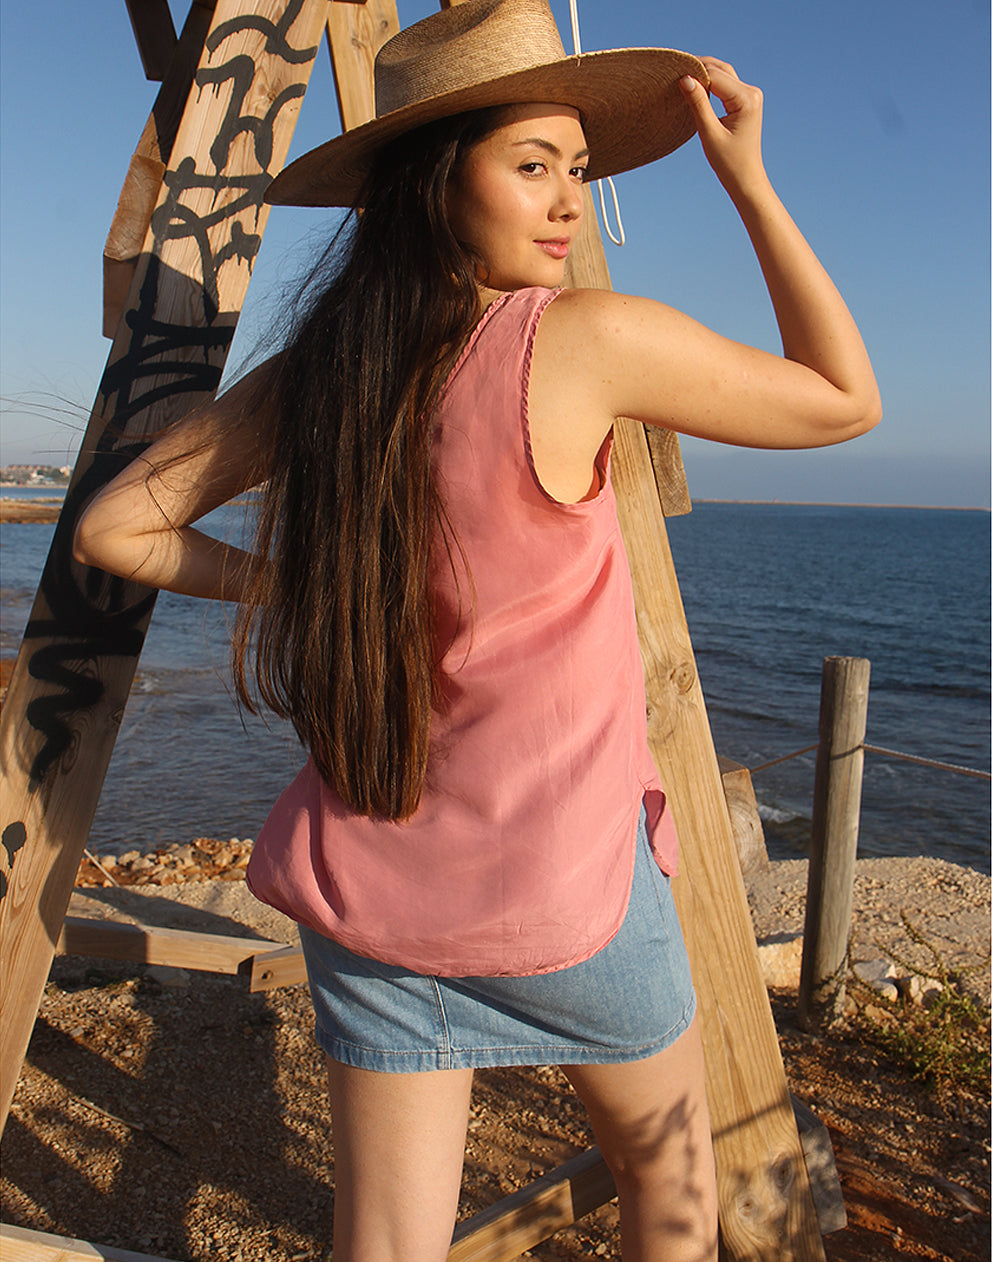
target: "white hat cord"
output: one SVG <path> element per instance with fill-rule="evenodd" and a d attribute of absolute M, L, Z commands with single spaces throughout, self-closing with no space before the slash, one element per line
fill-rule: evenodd
<path fill-rule="evenodd" d="M 621 215 L 617 191 L 612 177 L 607 175 L 606 179 L 611 192 L 617 226 L 618 236 L 614 234 L 609 222 L 601 179 L 595 182 L 598 192 L 603 223 L 608 236 L 613 243 L 621 248 L 625 243 L 626 237 Z M 569 0 L 573 48 L 574 55 L 578 55 L 582 52 L 579 28 L 578 7 L 578 0 Z"/>

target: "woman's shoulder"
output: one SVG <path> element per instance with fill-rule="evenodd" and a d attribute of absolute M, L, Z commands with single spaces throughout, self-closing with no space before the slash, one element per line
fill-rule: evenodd
<path fill-rule="evenodd" d="M 651 299 L 635 298 L 609 290 L 568 288 L 560 291 L 547 308 L 541 322 L 541 339 L 547 349 L 564 360 L 575 361 L 575 367 L 580 370 L 583 363 L 590 369 L 602 362 L 613 362 L 644 318 L 646 305 L 659 313 L 666 309 Z"/>
<path fill-rule="evenodd" d="M 579 335 L 594 336 L 601 345 L 607 345 L 616 338 L 625 336 L 633 321 L 643 318 L 643 308 L 647 306 L 657 310 L 664 310 L 662 305 L 649 299 L 632 297 L 612 290 L 577 288 L 567 288 L 559 291 L 554 301 L 548 308 L 546 319 L 549 328 L 558 330 L 562 336 L 570 338 Z"/>

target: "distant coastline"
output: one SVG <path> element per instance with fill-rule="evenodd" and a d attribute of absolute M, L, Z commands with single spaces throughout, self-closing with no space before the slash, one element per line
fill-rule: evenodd
<path fill-rule="evenodd" d="M 721 504 L 765 506 L 838 507 L 862 509 L 867 508 L 931 511 L 980 512 L 992 513 L 992 506 L 900 504 L 842 502 L 838 501 L 800 501 L 777 499 L 768 500 L 754 499 L 732 499 L 700 497 L 692 496 L 693 504 Z"/>
<path fill-rule="evenodd" d="M 695 504 L 724 504 L 742 506 L 819 507 L 865 509 L 889 509 L 923 511 L 992 512 L 992 506 L 862 503 L 835 501 L 808 501 L 777 499 L 736 499 L 693 496 L 691 501 Z M 39 491 L 66 490 L 65 485 L 55 482 L 37 481 L 28 483 L 0 480 L 0 493 L 8 489 L 24 491 Z M 245 503 L 244 497 L 239 497 L 236 503 Z"/>

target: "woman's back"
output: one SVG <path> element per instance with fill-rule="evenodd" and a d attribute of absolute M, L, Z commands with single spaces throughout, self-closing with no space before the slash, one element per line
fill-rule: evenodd
<path fill-rule="evenodd" d="M 450 530 L 435 545 L 432 581 L 440 681 L 427 778 L 417 815 L 399 823 L 352 813 L 309 764 L 279 802 L 257 843 L 248 875 L 254 892 L 361 954 L 439 975 L 538 973 L 577 962 L 599 949 L 618 928 L 629 892 L 636 815 L 645 796 L 655 849 L 663 869 L 674 870 L 676 838 L 646 743 L 643 684 L 629 575 L 608 478 L 608 443 L 601 452 L 599 493 L 580 503 L 560 504 L 542 488 L 531 455 L 527 396 L 534 341 L 540 319 L 557 291 L 527 289 L 504 295 L 488 308 L 449 378 L 435 418 L 434 471 Z"/>

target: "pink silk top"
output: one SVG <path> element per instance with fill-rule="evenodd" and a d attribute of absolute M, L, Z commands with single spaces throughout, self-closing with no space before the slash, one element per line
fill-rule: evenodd
<path fill-rule="evenodd" d="M 647 743 L 644 686 L 630 576 L 608 473 L 610 439 L 599 456 L 601 487 L 593 499 L 563 505 L 541 488 L 531 453 L 527 400 L 532 349 L 541 315 L 558 291 L 526 289 L 501 296 L 485 313 L 450 376 L 436 415 L 435 472 L 458 547 L 437 546 L 433 579 L 442 697 L 433 719 L 428 777 L 418 811 L 404 823 L 356 814 L 321 780 L 311 759 L 277 802 L 256 842 L 247 875 L 257 897 L 363 956 L 438 976 L 539 974 L 580 962 L 604 946 L 620 927 L 630 894 L 636 825 L 643 798 L 655 860 L 669 874 L 676 868 L 677 838 Z"/>

